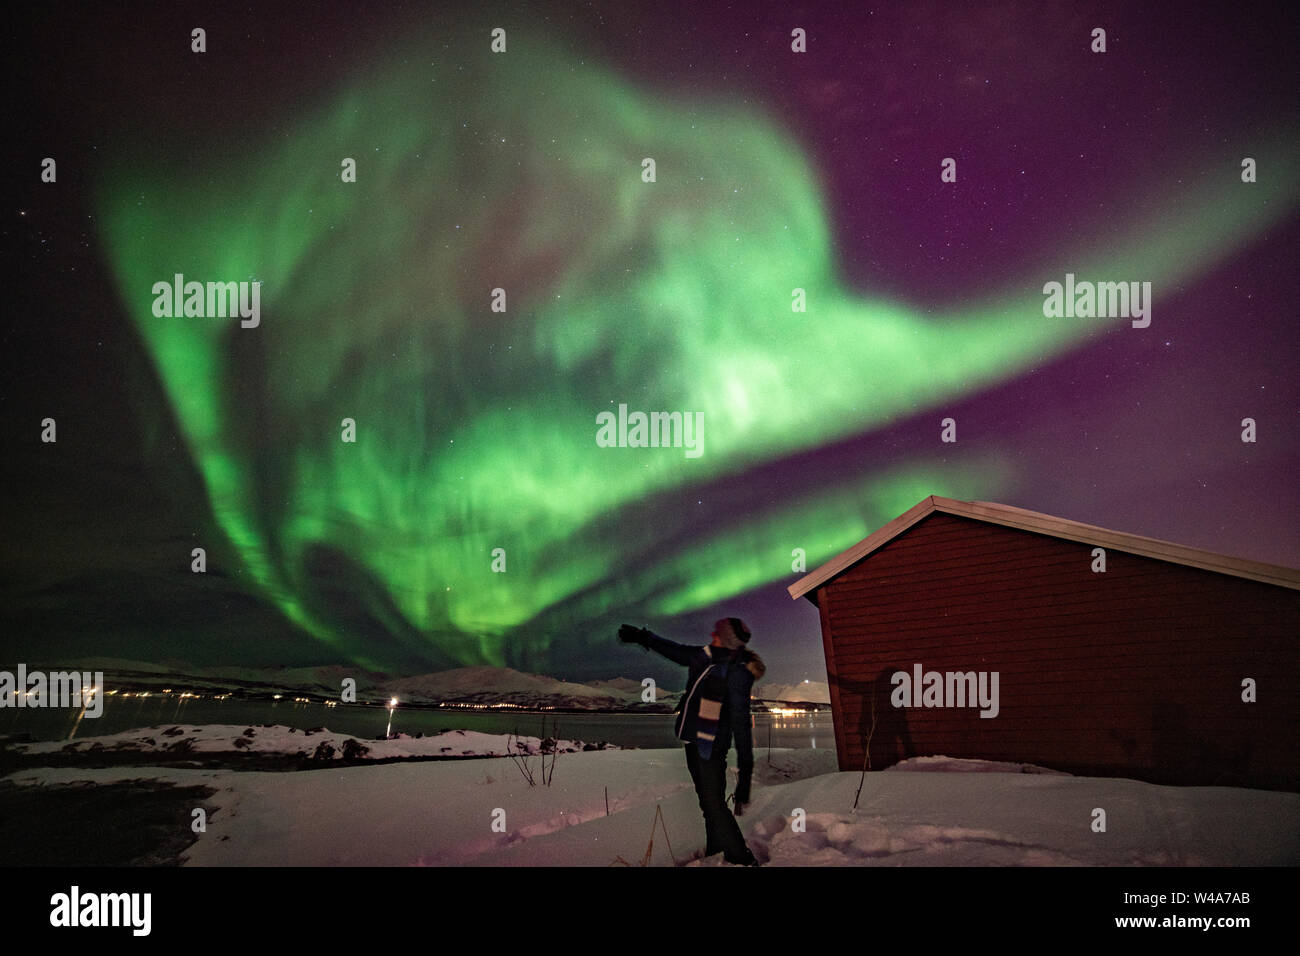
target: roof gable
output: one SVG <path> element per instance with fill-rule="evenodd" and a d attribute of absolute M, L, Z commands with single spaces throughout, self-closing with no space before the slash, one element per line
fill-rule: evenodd
<path fill-rule="evenodd" d="M 967 502 L 931 495 L 853 546 L 832 558 L 787 588 L 793 600 L 809 595 L 819 587 L 865 558 L 936 511 L 1130 553 L 1293 589 L 1300 590 L 1300 570 L 1232 557 L 1143 536 L 1120 532 L 1006 505 L 987 502 Z"/>

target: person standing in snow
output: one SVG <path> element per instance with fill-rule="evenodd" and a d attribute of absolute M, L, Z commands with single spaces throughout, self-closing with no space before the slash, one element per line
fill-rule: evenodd
<path fill-rule="evenodd" d="M 686 691 L 678 705 L 674 734 L 685 743 L 686 759 L 706 825 L 706 857 L 722 851 L 727 862 L 745 865 L 758 864 L 725 800 L 727 756 L 733 736 L 736 744 L 739 778 L 734 796 L 737 816 L 742 815 L 750 797 L 753 763 L 750 693 L 754 682 L 765 674 L 765 666 L 759 657 L 746 646 L 752 634 L 739 618 L 725 618 L 716 622 L 709 646 L 695 647 L 674 643 L 646 629 L 623 624 L 618 633 L 622 642 L 639 644 L 689 668 Z"/>

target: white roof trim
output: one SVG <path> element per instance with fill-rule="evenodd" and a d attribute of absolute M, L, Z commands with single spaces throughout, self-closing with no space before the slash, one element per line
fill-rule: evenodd
<path fill-rule="evenodd" d="M 840 553 L 787 588 L 793 600 L 803 597 L 898 536 L 930 514 L 937 511 L 1140 555 L 1156 559 L 1300 590 L 1300 570 L 1232 557 L 1143 536 L 1120 532 L 1006 505 L 987 502 L 967 502 L 931 495 L 850 548 Z"/>

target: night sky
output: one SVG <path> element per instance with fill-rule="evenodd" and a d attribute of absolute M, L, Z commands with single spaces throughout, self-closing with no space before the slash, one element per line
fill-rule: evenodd
<path fill-rule="evenodd" d="M 622 620 L 702 644 L 717 616 L 744 617 L 774 682 L 826 679 L 816 608 L 788 597 L 794 548 L 812 569 L 931 494 L 992 501 L 1255 560 L 1300 568 L 1300 335 L 1297 331 L 1300 177 L 1294 6 L 1083 4 L 689 3 L 618 4 L 318 6 L 211 11 L 194 4 L 39 5 L 16 19 L 3 243 L 10 310 L 2 335 L 3 661 L 61 662 L 88 656 L 253 666 L 347 663 L 405 673 L 491 663 L 573 679 L 671 673 L 616 642 Z M 1133 329 L 1128 318 L 1044 317 L 1043 285 L 1076 279 L 1152 283 L 1151 326 Z M 187 280 L 262 282 L 259 327 L 228 317 L 154 316 L 152 285 L 182 272 Z M 703 413 L 703 450 L 597 446 L 597 414 L 618 409 Z M 208 572 L 191 572 L 191 548 L 207 548 Z M 207 53 L 190 52 L 192 28 L 205 28 Z M 506 29 L 506 52 L 489 50 L 493 27 Z M 57 160 L 57 182 L 40 181 L 44 157 Z M 807 53 L 791 52 L 792 29 L 806 30 Z M 340 181 L 343 158 L 356 159 L 356 183 Z M 44 418 L 56 419 L 57 443 L 40 441 Z M 1093 28 L 1106 29 L 1106 53 L 1091 52 Z M 1257 161 L 1257 182 L 1242 183 L 1243 158 Z M 947 417 L 956 419 L 957 443 L 939 441 Z M 1257 422 L 1257 442 L 1242 442 L 1242 418 Z M 356 420 L 356 442 L 341 440 L 341 419 Z M 946 157 L 956 159 L 957 182 L 940 181 Z"/>

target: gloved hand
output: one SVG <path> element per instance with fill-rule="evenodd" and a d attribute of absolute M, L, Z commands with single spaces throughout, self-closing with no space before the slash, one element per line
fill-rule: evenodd
<path fill-rule="evenodd" d="M 631 643 L 644 644 L 644 630 L 628 624 L 624 624 L 619 627 L 618 635 L 620 640 L 625 643 Z"/>

